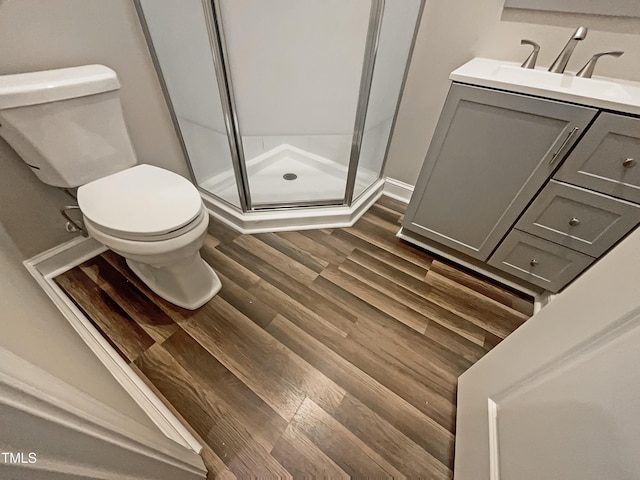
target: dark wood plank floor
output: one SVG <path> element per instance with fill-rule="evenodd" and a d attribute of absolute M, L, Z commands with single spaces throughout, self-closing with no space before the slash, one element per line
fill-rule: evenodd
<path fill-rule="evenodd" d="M 212 478 L 451 478 L 454 449 L 457 377 L 527 319 L 532 311 L 532 300 L 464 271 L 396 239 L 404 204 L 382 197 L 353 228 L 242 235 L 213 220 L 202 255 L 220 274 L 224 289 L 207 305 L 194 313 L 174 306 L 153 295 L 129 270 L 122 259 L 109 251 L 55 278 L 57 282 L 120 353 L 205 446 L 203 456 Z"/>

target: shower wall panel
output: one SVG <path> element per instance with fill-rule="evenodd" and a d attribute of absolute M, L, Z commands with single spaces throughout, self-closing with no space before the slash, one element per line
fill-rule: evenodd
<path fill-rule="evenodd" d="M 141 11 L 170 101 L 198 185 L 204 190 L 244 211 L 264 208 L 342 205 L 358 197 L 380 178 L 418 16 L 424 0 L 205 0 L 135 0 Z"/>
<path fill-rule="evenodd" d="M 222 24 L 228 52 L 228 59 L 242 136 L 318 135 L 352 134 L 353 130 L 371 4 L 370 0 L 220 0 Z"/>
<path fill-rule="evenodd" d="M 236 111 L 247 169 L 249 188 L 254 206 L 264 204 L 319 202 L 342 203 L 344 195 L 355 122 L 372 0 L 219 0 L 220 20 L 226 45 L 228 70 L 234 92 Z M 293 181 L 281 181 L 284 174 L 293 179 Z"/>

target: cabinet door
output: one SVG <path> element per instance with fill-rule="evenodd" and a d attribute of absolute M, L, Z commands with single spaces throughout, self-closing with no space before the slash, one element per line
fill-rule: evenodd
<path fill-rule="evenodd" d="M 640 204 L 640 119 L 609 113 L 601 113 L 580 143 L 568 158 L 556 175 L 557 179 Z"/>
<path fill-rule="evenodd" d="M 450 90 L 403 223 L 403 227 L 482 261 L 486 260 L 595 115 L 594 109 L 548 100 L 453 83 Z"/>

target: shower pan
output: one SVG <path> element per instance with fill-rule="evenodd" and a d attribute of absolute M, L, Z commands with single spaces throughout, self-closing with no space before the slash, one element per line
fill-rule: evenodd
<path fill-rule="evenodd" d="M 424 0 L 136 0 L 136 7 L 163 90 L 194 179 L 210 212 L 244 232 L 342 226 L 352 224 L 380 195 L 384 183 L 382 173 Z"/>

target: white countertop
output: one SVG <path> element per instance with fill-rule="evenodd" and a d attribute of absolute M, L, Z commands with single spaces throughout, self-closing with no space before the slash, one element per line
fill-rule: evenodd
<path fill-rule="evenodd" d="M 579 78 L 572 73 L 558 74 L 548 72 L 545 68 L 539 67 L 533 70 L 521 68 L 519 63 L 482 58 L 474 58 L 451 73 L 449 78 L 453 81 L 457 82 L 533 95 L 616 111 L 640 115 L 640 83 L 603 77 L 595 76 L 591 79 Z"/>

